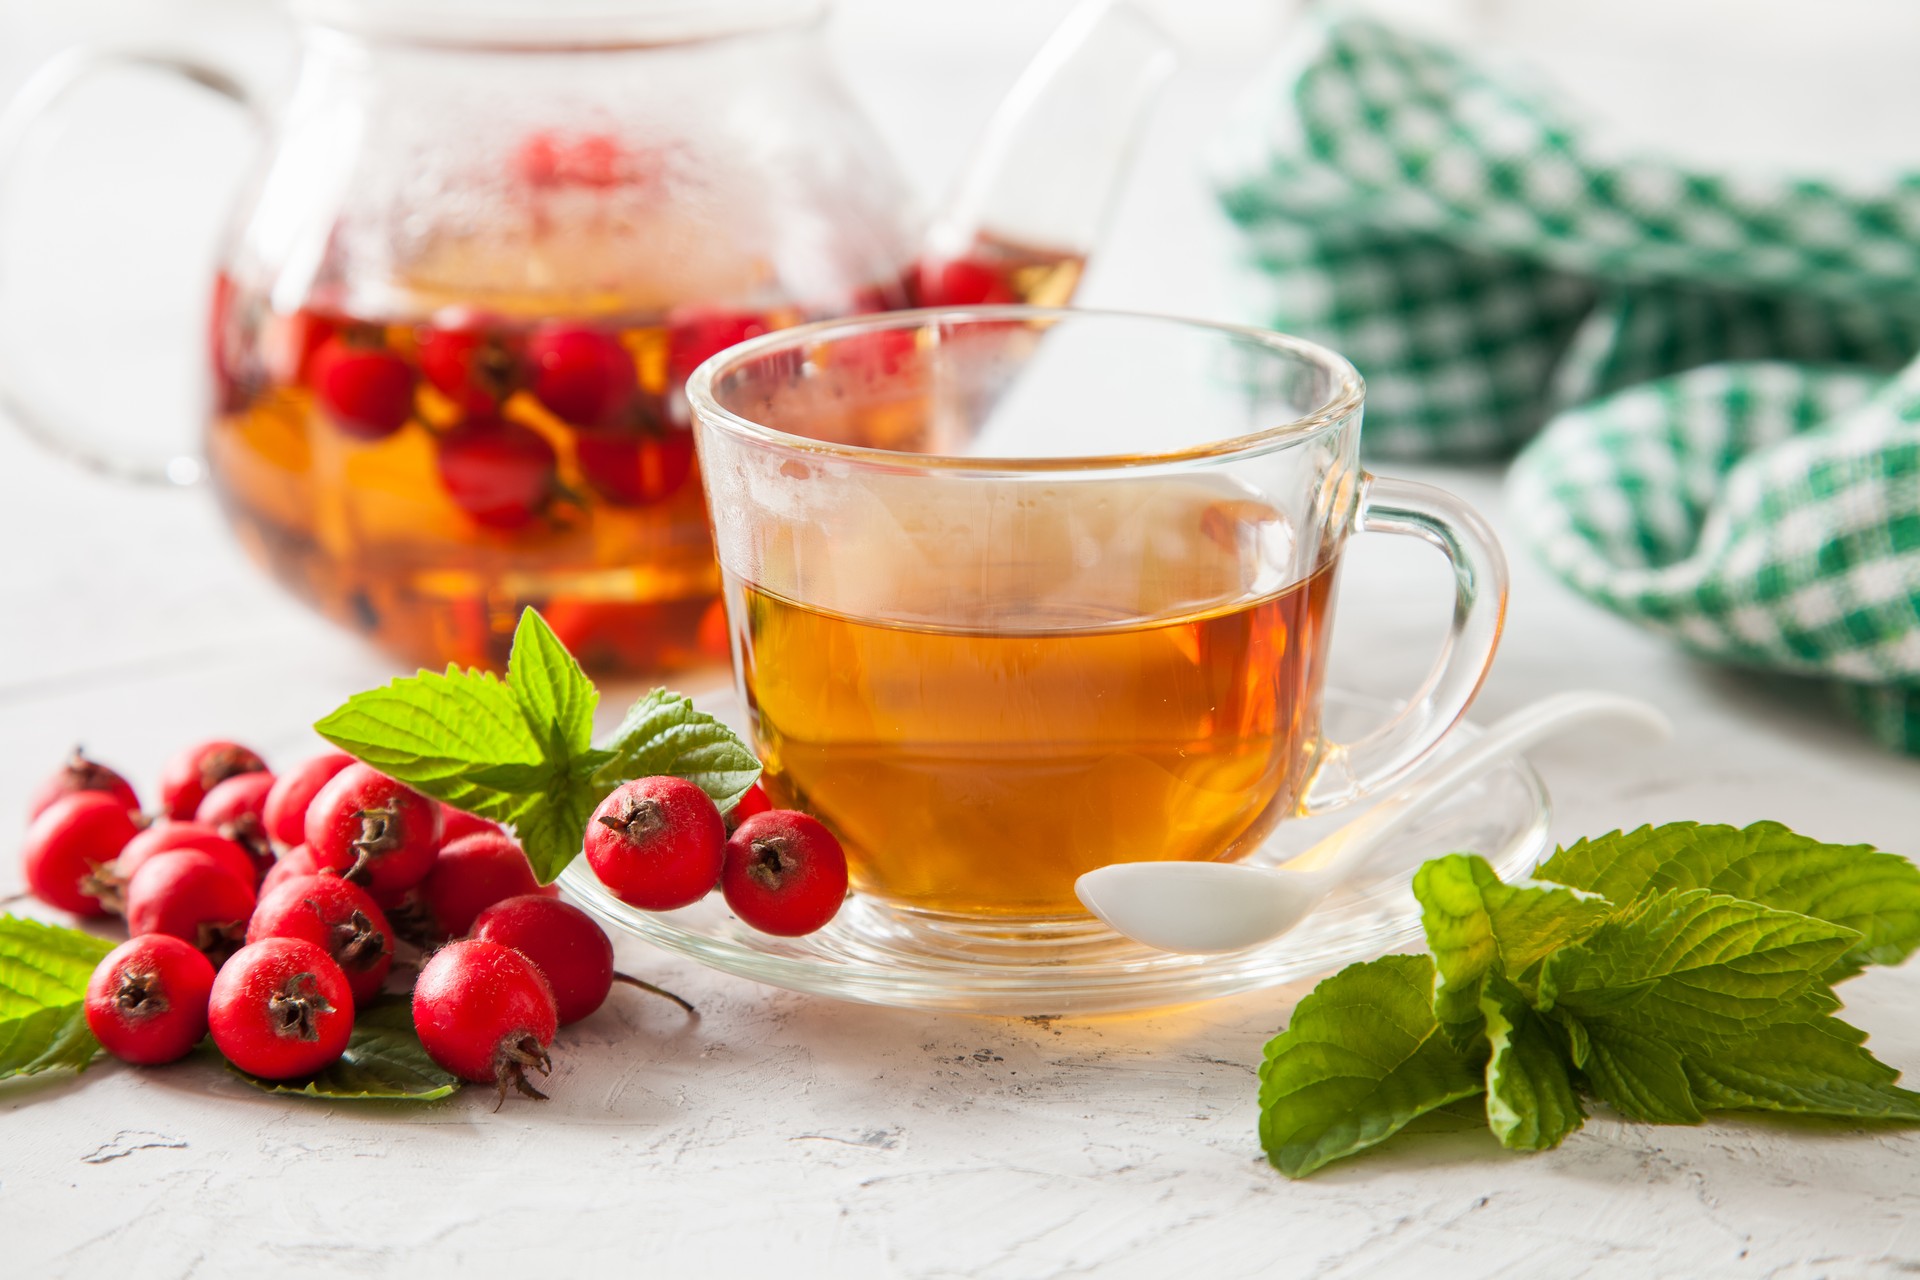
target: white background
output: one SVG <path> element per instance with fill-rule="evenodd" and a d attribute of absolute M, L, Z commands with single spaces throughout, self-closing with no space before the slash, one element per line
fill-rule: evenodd
<path fill-rule="evenodd" d="M 1151 1016 L 1042 1024 L 873 1010 L 775 992 L 627 946 L 622 963 L 694 997 L 705 1015 L 691 1026 L 660 1003 L 622 997 L 562 1039 L 550 1104 L 493 1106 L 479 1089 L 434 1108 L 337 1107 L 269 1099 L 199 1066 L 140 1073 L 113 1066 L 0 1087 L 0 1244 L 7 1274 L 239 1275 L 246 1269 L 356 1275 L 584 1273 L 1007 1277 L 1070 1275 L 1892 1276 L 1920 1268 L 1920 1139 L 1739 1120 L 1663 1130 L 1598 1117 L 1554 1154 L 1516 1158 L 1478 1134 L 1406 1144 L 1290 1184 L 1263 1163 L 1255 1136 L 1254 1064 L 1300 992 L 1279 991 Z M 316 621 L 242 562 L 207 495 L 132 490 L 69 470 L 8 432 L 0 436 L 0 817 L 21 811 L 27 787 L 78 740 L 148 784 L 167 753 L 190 738 L 233 735 L 286 762 L 310 749 L 309 721 L 391 670 L 384 657 Z M 125 86 L 77 102 L 44 166 L 5 191 L 28 238 L 0 252 L 0 351 L 129 448 L 190 428 L 197 303 L 244 132 L 191 95 Z M 1582 604 L 1519 557 L 1508 640 L 1476 714 L 1484 720 L 1568 686 L 1598 686 L 1652 697 L 1681 727 L 1671 746 L 1629 753 L 1597 740 L 1541 752 L 1563 838 L 1663 820 L 1782 821 L 1827 840 L 1920 847 L 1920 763 L 1883 754 L 1830 714 L 1819 692 L 1703 667 Z M 1857 175 L 1913 155 L 1911 69 L 1920 34 L 1911 6 L 1853 2 L 1822 6 L 1694 4 L 1421 7 L 1420 17 L 1466 33 L 1500 56 L 1543 58 L 1630 135 L 1751 166 L 1797 163 Z M 1158 4 L 1190 49 L 1083 300 L 1236 318 L 1228 233 L 1213 213 L 1199 169 L 1205 142 L 1290 16 L 1280 4 Z M 832 32 L 842 66 L 931 200 L 996 98 L 1064 5 L 1056 0 L 844 4 Z M 263 87 L 277 83 L 286 46 L 269 13 L 246 3 L 7 0 L 0 10 L 0 87 L 76 36 L 148 34 L 227 58 Z M 1344 591 L 1335 682 L 1387 696 L 1410 690 L 1427 663 L 1446 604 L 1439 562 L 1361 542 Z M 1920 1071 L 1919 980 L 1903 971 L 1861 977 L 1844 994 L 1884 1059 Z M 1497 472 L 1416 470 L 1498 513 Z"/>

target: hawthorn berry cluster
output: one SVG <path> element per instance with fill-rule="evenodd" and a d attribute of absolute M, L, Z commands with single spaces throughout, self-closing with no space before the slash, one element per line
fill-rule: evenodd
<path fill-rule="evenodd" d="M 819 930 L 834 918 L 849 889 L 849 871 L 842 845 L 823 824 L 802 812 L 774 809 L 757 782 L 724 817 L 701 788 L 679 777 L 655 776 L 621 784 L 596 808 L 585 833 L 584 852 L 597 877 L 620 899 L 645 910 L 664 911 L 691 905 L 718 886 L 732 912 L 747 925 L 774 936 L 799 936 Z"/>
<path fill-rule="evenodd" d="M 709 355 L 782 323 L 776 315 L 691 308 L 664 327 L 631 332 L 560 320 L 529 329 L 469 308 L 454 306 L 417 325 L 385 325 L 309 309 L 281 322 L 299 355 L 277 375 L 307 389 L 322 421 L 354 441 L 380 442 L 416 421 L 431 438 L 436 473 L 444 493 L 475 525 L 510 531 L 535 523 L 566 490 L 558 467 L 563 435 L 585 486 L 606 503 L 635 508 L 665 501 L 688 484 L 694 458 L 693 437 L 680 390 L 688 374 Z M 236 402 L 246 397 L 237 383 L 228 397 Z"/>
<path fill-rule="evenodd" d="M 131 938 L 103 959 L 89 982 L 85 1017 L 104 1049 L 127 1062 L 150 1064 L 179 1059 L 207 1036 L 234 1065 L 264 1079 L 292 1079 L 320 1072 L 346 1052 L 355 1014 L 386 986 L 399 944 L 427 951 L 412 1001 L 416 1032 L 433 1060 L 460 1077 L 542 1097 L 525 1079 L 528 1068 L 546 1071 L 556 1028 L 596 1011 L 616 980 L 611 940 L 591 918 L 540 885 L 520 845 L 496 823 L 452 809 L 343 754 L 322 754 L 276 776 L 256 752 L 225 741 L 196 744 L 166 766 L 154 814 L 143 814 L 135 791 L 122 775 L 78 753 L 34 794 L 22 857 L 28 884 L 40 901 L 80 916 L 124 915 Z"/>

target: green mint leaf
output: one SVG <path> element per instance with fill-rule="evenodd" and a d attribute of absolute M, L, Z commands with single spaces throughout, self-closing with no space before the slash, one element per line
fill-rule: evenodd
<path fill-rule="evenodd" d="M 695 709 L 688 698 L 657 688 L 635 703 L 618 729 L 608 757 L 592 777 L 608 789 L 630 779 L 666 774 L 683 777 L 701 787 L 723 809 L 729 808 L 758 779 L 761 766 L 756 756 L 729 728 L 711 716 Z"/>
<path fill-rule="evenodd" d="M 1830 1010 L 1834 1003 L 1819 976 L 1860 938 L 1854 930 L 1701 889 L 1646 896 L 1607 921 L 1581 941 L 1556 950 L 1543 965 L 1536 997 L 1543 1011 L 1560 1005 L 1593 1032 L 1596 1018 L 1613 1018 L 1646 1036 L 1688 1045 L 1740 1038 L 1774 1022 L 1805 1019 Z"/>
<path fill-rule="evenodd" d="M 1693 1094 L 1708 1109 L 1757 1109 L 1848 1119 L 1920 1122 L 1920 1095 L 1894 1085 L 1899 1073 L 1880 1062 L 1863 1046 L 1864 1034 L 1838 1019 L 1826 1018 L 1808 1022 L 1782 1022 L 1711 1055 L 1688 1056 L 1685 1066 Z"/>
<path fill-rule="evenodd" d="M 526 607 L 517 626 L 509 658 L 507 684 L 520 704 L 527 724 L 542 741 L 548 760 L 568 762 L 591 748 L 594 712 L 600 697 L 590 679 L 537 611 Z"/>
<path fill-rule="evenodd" d="M 523 794 L 551 775 L 554 766 L 542 737 L 536 736 L 514 691 L 490 673 L 449 667 L 443 675 L 425 671 L 354 696 L 314 726 L 318 733 L 343 751 L 433 797 L 497 821 L 508 821 L 523 802 Z"/>
<path fill-rule="evenodd" d="M 1777 823 L 1763 822 L 1745 828 L 1681 823 L 1610 834 L 1560 849 L 1536 874 L 1541 879 L 1592 891 L 1623 905 L 1647 893 L 1669 890 L 1707 889 L 1845 926 L 1863 935 L 1828 973 L 1829 981 L 1847 976 L 1866 964 L 1898 964 L 1920 944 L 1920 869 L 1907 859 L 1863 845 L 1826 844 L 1803 837 Z"/>
<path fill-rule="evenodd" d="M 1487 975 L 1481 1007 L 1490 1053 L 1485 1069 L 1486 1117 L 1490 1129 L 1506 1148 L 1518 1150 L 1541 1150 L 1553 1148 L 1583 1124 L 1586 1115 L 1575 1093 L 1565 1051 L 1552 1026 L 1534 1011 L 1518 988 L 1497 975 Z"/>
<path fill-rule="evenodd" d="M 1434 1012 L 1457 1047 L 1464 1047 L 1481 1033 L 1483 979 L 1489 974 L 1507 977 L 1526 985 L 1525 973 L 1553 950 L 1590 932 L 1613 910 L 1606 901 L 1564 887 L 1530 884 L 1506 885 L 1484 859 L 1474 855 L 1456 854 L 1429 861 L 1414 873 L 1413 891 L 1422 908 L 1422 921 L 1440 979 L 1434 994 Z"/>
<path fill-rule="evenodd" d="M 93 970 L 115 944 L 79 931 L 10 915 L 0 917 L 0 1078 L 58 1069 L 84 1070 L 100 1047 L 84 1023 L 84 995 Z"/>
<path fill-rule="evenodd" d="M 1637 1031 L 1629 1021 L 1600 1019 L 1588 1024 L 1570 1023 L 1581 1028 L 1586 1048 L 1580 1062 L 1593 1093 L 1627 1118 L 1645 1123 L 1695 1124 L 1703 1117 L 1694 1097 L 1681 1052 L 1669 1042 Z"/>
<path fill-rule="evenodd" d="M 423 672 L 357 696 L 314 726 L 321 735 L 349 753 L 430 796 L 513 827 L 542 883 L 551 882 L 580 851 L 587 818 L 615 782 L 600 783 L 595 776 L 612 755 L 591 746 L 598 692 L 537 611 L 527 609 L 516 630 L 505 682 L 480 671 Z"/>
<path fill-rule="evenodd" d="M 557 784 L 528 796 L 511 820 L 516 838 L 520 841 L 541 884 L 551 883 L 582 850 L 585 831 L 593 812 L 609 790 L 581 773 L 578 765 L 574 774 Z"/>
<path fill-rule="evenodd" d="M 1287 1029 L 1269 1042 L 1260 1075 L 1261 1141 L 1270 1161 L 1289 1177 L 1301 1177 L 1330 1162 L 1380 1143 L 1419 1116 L 1481 1092 L 1483 1084 L 1477 1065 L 1452 1047 L 1436 1022 L 1429 1002 L 1436 975 L 1427 956 L 1390 955 L 1375 961 L 1354 965 L 1325 980 L 1301 1000 Z"/>
<path fill-rule="evenodd" d="M 438 1066 L 424 1050 L 414 1030 L 409 999 L 389 995 L 359 1011 L 344 1056 L 320 1073 L 303 1080 L 266 1080 L 228 1066 L 237 1075 L 265 1092 L 344 1100 L 434 1101 L 451 1095 L 463 1082 Z"/>

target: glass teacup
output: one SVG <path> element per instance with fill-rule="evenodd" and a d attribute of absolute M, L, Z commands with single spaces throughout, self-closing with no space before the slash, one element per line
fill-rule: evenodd
<path fill-rule="evenodd" d="M 1492 659 L 1503 619 L 1507 571 L 1495 538 L 1471 508 L 1431 486 L 1369 476 L 1356 462 L 1364 384 L 1344 358 L 1303 340 L 1257 330 L 1146 315 L 1006 306 L 906 312 L 805 325 L 744 343 L 707 361 L 687 384 L 722 572 L 735 674 L 775 803 L 814 812 L 844 839 L 856 889 L 884 908 L 995 927 L 1079 917 L 1072 884 L 1081 873 L 1115 861 L 1237 859 L 1253 851 L 1283 818 L 1333 809 L 1393 783 L 1433 747 L 1464 713 Z M 1323 737 L 1320 705 L 1340 550 L 1354 530 L 1415 535 L 1449 557 L 1458 590 L 1452 630 L 1432 673 L 1395 718 L 1351 744 Z"/>

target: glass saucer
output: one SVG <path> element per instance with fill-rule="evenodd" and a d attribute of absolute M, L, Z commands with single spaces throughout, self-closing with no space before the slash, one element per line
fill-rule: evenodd
<path fill-rule="evenodd" d="M 1523 760 L 1509 760 L 1463 788 L 1378 855 L 1362 874 L 1289 934 L 1265 946 L 1223 956 L 1173 955 L 1134 944 L 1093 920 L 1057 925 L 985 928 L 974 922 L 948 924 L 851 898 L 827 929 L 790 940 L 760 934 L 735 919 L 718 892 L 683 910 L 654 914 L 623 904 L 601 885 L 582 858 L 574 861 L 560 879 L 570 896 L 606 924 L 721 971 L 787 989 L 861 1002 L 921 1009 L 1024 1016 L 1127 1012 L 1212 999 L 1318 976 L 1420 940 L 1419 910 L 1409 888 L 1411 871 L 1428 858 L 1456 851 L 1479 852 L 1507 880 L 1529 873 L 1547 850 L 1550 806 L 1542 780 Z M 1282 862 L 1359 813 L 1358 807 L 1318 818 L 1289 820 L 1249 863 Z M 1328 690 L 1324 710 L 1329 736 L 1350 740 L 1393 712 L 1390 703 Z M 707 699 L 708 711 L 737 722 L 738 709 Z M 1464 723 L 1449 740 L 1469 741 L 1481 730 Z"/>

